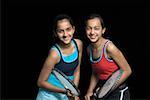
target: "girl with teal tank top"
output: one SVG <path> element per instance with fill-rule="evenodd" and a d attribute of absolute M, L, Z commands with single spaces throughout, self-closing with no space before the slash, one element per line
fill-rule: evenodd
<path fill-rule="evenodd" d="M 54 21 L 54 34 L 57 39 L 56 43 L 52 46 L 48 55 L 47 59 L 46 59 L 40 74 L 37 83 L 39 87 L 39 90 L 37 95 L 36 100 L 68 100 L 68 96 L 72 96 L 72 94 L 68 91 L 66 91 L 64 87 L 60 82 L 55 76 L 52 72 L 53 68 L 57 68 L 58 69 L 66 75 L 70 80 L 74 82 L 74 84 L 78 87 L 80 76 L 80 67 L 82 51 L 82 44 L 81 40 L 72 38 L 75 31 L 75 27 L 70 17 L 67 15 L 61 14 L 63 15 L 58 15 Z M 76 95 L 75 100 L 79 100 L 79 96 L 78 98 Z"/>

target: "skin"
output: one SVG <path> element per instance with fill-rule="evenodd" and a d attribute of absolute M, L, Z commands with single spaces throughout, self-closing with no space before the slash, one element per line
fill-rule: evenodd
<path fill-rule="evenodd" d="M 106 29 L 104 28 L 102 28 L 101 23 L 99 19 L 100 18 L 93 18 L 95 19 L 91 19 L 87 20 L 86 33 L 87 37 L 90 41 L 91 43 L 93 56 L 94 58 L 98 58 L 101 53 L 103 47 L 105 42 L 107 41 L 106 39 L 102 37 L 102 33 L 103 35 Z M 118 86 L 122 83 L 129 77 L 132 72 L 130 66 L 122 53 L 111 41 L 107 46 L 106 48 L 106 52 L 108 56 L 108 58 L 110 58 L 114 60 L 123 71 L 123 73 L 119 81 Z M 98 78 L 94 72 L 92 72 L 91 78 L 90 85 L 88 89 L 87 93 L 85 97 L 86 100 L 90 100 L 90 96 L 94 95 L 93 94 L 93 91 L 96 86 L 96 83 L 97 85 L 99 79 Z M 89 48 L 87 48 L 87 51 L 89 55 Z"/>
<path fill-rule="evenodd" d="M 57 37 L 59 40 L 58 44 L 60 47 L 62 51 L 63 55 L 68 55 L 73 53 L 75 49 L 74 45 L 72 43 L 71 45 L 71 40 L 73 37 L 73 35 L 75 31 L 75 27 L 71 25 L 69 21 L 66 19 L 62 19 L 57 22 L 57 29 L 56 33 Z M 42 69 L 39 76 L 37 84 L 38 84 L 38 86 L 49 90 L 55 92 L 62 93 L 66 93 L 66 90 L 64 89 L 62 89 L 52 85 L 53 84 L 48 83 L 47 80 L 52 71 L 52 70 L 56 64 L 60 61 L 60 58 L 56 50 L 51 49 L 49 54 L 45 61 Z M 82 43 L 79 39 L 75 39 L 76 42 L 79 49 L 79 63 L 77 67 L 74 72 L 74 75 L 75 77 L 73 81 L 74 82 L 76 86 L 78 86 L 80 77 L 80 67 L 82 52 L 82 48 L 83 44 Z M 67 93 L 68 96 L 72 96 L 72 94 L 68 92 Z M 75 100 L 79 100 L 79 96 L 78 98 L 76 95 Z"/>

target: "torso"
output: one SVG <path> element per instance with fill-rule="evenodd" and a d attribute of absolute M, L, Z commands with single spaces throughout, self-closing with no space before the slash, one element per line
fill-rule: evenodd
<path fill-rule="evenodd" d="M 112 42 L 108 40 L 104 41 L 104 42 L 98 50 L 92 50 L 94 49 L 90 46 L 89 45 L 89 50 L 90 60 L 92 67 L 93 71 L 97 74 L 98 78 L 102 80 L 107 80 L 108 77 L 115 71 L 119 68 L 113 60 L 108 57 L 106 48 L 109 42 Z"/>
<path fill-rule="evenodd" d="M 62 50 L 58 44 L 57 44 L 54 46 L 56 49 L 58 53 L 60 59 L 59 62 L 54 66 L 57 68 L 67 75 L 68 76 L 72 76 L 74 72 L 74 71 L 78 65 L 79 61 L 79 56 L 78 58 L 79 54 L 78 47 L 76 41 L 74 40 L 71 41 L 72 49 L 71 47 L 69 52 L 65 51 L 67 50 Z"/>

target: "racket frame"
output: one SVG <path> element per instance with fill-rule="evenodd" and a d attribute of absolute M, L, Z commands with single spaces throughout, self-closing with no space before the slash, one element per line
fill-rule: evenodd
<path fill-rule="evenodd" d="M 120 79 L 122 75 L 122 71 L 123 73 L 122 69 L 119 69 L 115 71 L 115 73 L 114 71 L 112 75 L 110 75 L 106 82 L 105 82 L 101 88 L 96 94 L 97 98 L 100 99 L 106 97 L 107 97 L 107 95 L 111 93 L 111 92 L 115 90 L 116 86 L 117 86 Z M 114 76 L 117 71 L 119 71 L 119 75 L 117 76 L 115 81 L 111 88 L 110 89 L 104 96 L 100 97 L 99 98 L 100 92 L 101 92 L 104 85 L 108 83 L 105 83 L 110 80 L 111 77 L 112 79 L 113 74 Z"/>
<path fill-rule="evenodd" d="M 80 92 L 74 83 L 62 72 L 58 69 L 56 68 L 52 69 L 57 72 L 65 78 L 74 88 L 78 94 L 78 95 L 73 94 L 73 95 L 78 96 L 80 95 Z M 65 86 L 61 80 L 59 80 L 58 76 L 55 74 L 56 73 L 52 71 L 53 73 L 56 77 L 61 83 L 64 87 L 66 90 L 70 90 L 71 91 L 67 86 Z"/>

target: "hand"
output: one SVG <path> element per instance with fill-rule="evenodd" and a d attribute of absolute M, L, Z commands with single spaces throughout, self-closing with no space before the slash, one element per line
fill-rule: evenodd
<path fill-rule="evenodd" d="M 90 98 L 93 94 L 93 92 L 90 92 L 85 95 L 85 100 L 90 100 Z"/>
<path fill-rule="evenodd" d="M 66 95 L 69 97 L 73 97 L 73 95 L 69 89 L 66 89 Z"/>
<path fill-rule="evenodd" d="M 77 95 L 76 97 L 75 95 L 74 100 L 80 100 L 80 99 Z"/>
<path fill-rule="evenodd" d="M 66 89 L 66 94 L 69 100 L 80 100 L 78 96 L 74 96 L 69 89 Z"/>

